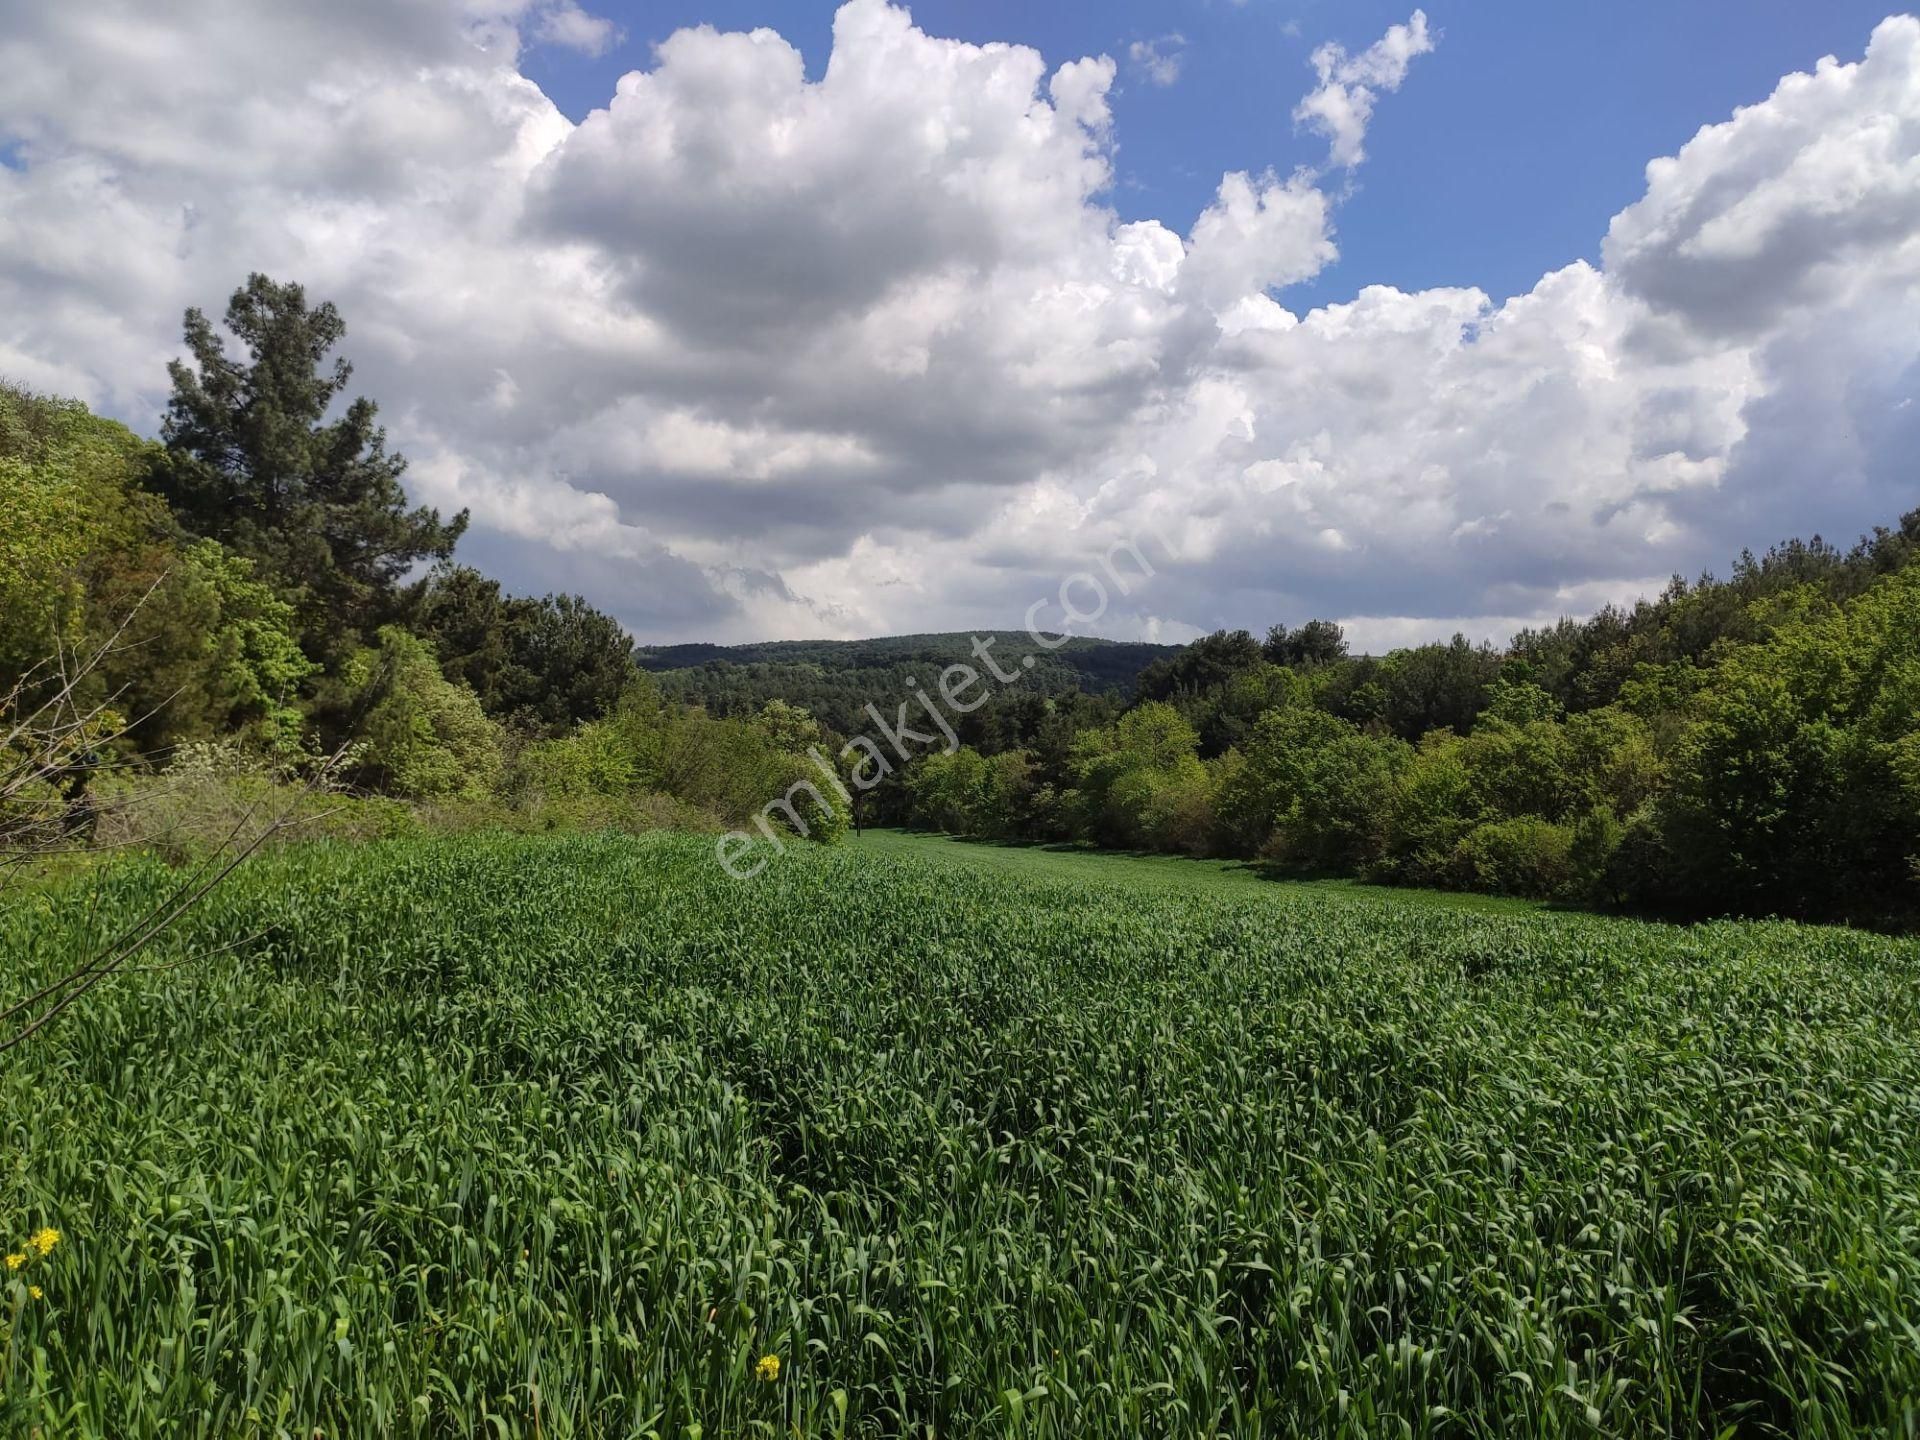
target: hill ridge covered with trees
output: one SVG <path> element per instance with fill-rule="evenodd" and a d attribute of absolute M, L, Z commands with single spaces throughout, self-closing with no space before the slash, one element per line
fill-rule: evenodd
<path fill-rule="evenodd" d="M 774 699 L 802 706 L 836 733 L 851 734 L 865 727 L 864 706 L 902 693 L 911 679 L 931 680 L 944 666 L 977 662 L 975 643 L 997 646 L 999 655 L 1032 656 L 1035 663 L 1003 687 L 1028 696 L 1073 691 L 1125 700 L 1144 671 L 1181 654 L 1183 646 L 1041 633 L 1054 649 L 1041 648 L 1025 630 L 907 634 L 852 640 L 774 641 L 725 646 L 699 643 L 644 647 L 635 652 L 638 665 L 656 676 L 664 693 L 720 715 L 753 715 Z"/>

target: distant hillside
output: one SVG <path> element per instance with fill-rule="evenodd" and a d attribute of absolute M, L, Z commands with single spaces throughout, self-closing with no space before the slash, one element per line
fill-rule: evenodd
<path fill-rule="evenodd" d="M 699 643 L 643 648 L 636 653 L 638 664 L 655 675 L 666 694 L 701 705 L 719 717 L 751 713 L 775 697 L 805 707 L 824 723 L 845 734 L 864 728 L 863 706 L 903 699 L 910 679 L 932 687 L 944 666 L 962 662 L 983 669 L 973 655 L 975 633 L 944 633 L 843 641 L 786 641 L 730 646 Z M 976 638 L 993 641 L 991 656 L 1004 669 L 1018 668 L 1023 656 L 1034 655 L 1036 664 L 1006 689 L 1129 694 L 1136 676 L 1148 665 L 1179 652 L 1179 646 L 1074 637 L 1053 651 L 1043 650 L 1024 630 L 983 633 Z"/>

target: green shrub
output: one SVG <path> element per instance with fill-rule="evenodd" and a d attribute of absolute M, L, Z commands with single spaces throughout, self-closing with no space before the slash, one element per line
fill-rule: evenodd
<path fill-rule="evenodd" d="M 1473 776 L 1463 758 L 1463 741 L 1444 730 L 1426 736 L 1397 776 L 1387 808 L 1385 853 L 1377 870 L 1378 877 L 1416 885 L 1448 884 L 1456 848 L 1481 818 Z"/>
<path fill-rule="evenodd" d="M 643 787 L 642 755 L 626 728 L 612 722 L 594 722 L 583 725 L 564 738 L 536 741 L 521 747 L 508 766 L 505 790 L 521 804 L 534 805 L 599 797 L 624 797 Z"/>
<path fill-rule="evenodd" d="M 183 746 L 165 772 L 128 771 L 97 784 L 95 844 L 105 851 L 141 850 L 173 865 L 193 865 L 223 850 L 230 851 L 269 829 L 268 847 L 275 848 L 320 838 L 362 842 L 421 834 L 426 827 L 412 806 L 396 798 L 348 794 L 308 781 L 258 752 L 229 740 Z"/>
<path fill-rule="evenodd" d="M 380 790 L 411 798 L 448 797 L 479 799 L 495 792 L 503 765 L 500 733 L 469 689 L 446 680 L 427 642 L 391 625 L 379 631 L 377 648 L 354 655 L 346 670 L 352 708 L 360 717 L 355 733 L 360 743 L 359 778 Z"/>
<path fill-rule="evenodd" d="M 1569 856 L 1571 871 L 1569 894 L 1592 903 L 1617 907 L 1627 899 L 1625 889 L 1619 882 L 1616 860 L 1627 829 L 1609 808 L 1596 806 L 1578 819 L 1572 828 Z"/>
<path fill-rule="evenodd" d="M 1573 834 L 1568 828 L 1536 817 L 1524 817 L 1480 825 L 1461 840 L 1454 853 L 1455 879 L 1463 887 L 1492 893 L 1538 899 L 1554 898 L 1565 894 L 1575 874 L 1572 859 Z"/>

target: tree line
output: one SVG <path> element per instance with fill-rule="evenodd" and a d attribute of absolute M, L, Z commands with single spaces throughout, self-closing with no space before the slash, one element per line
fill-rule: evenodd
<path fill-rule="evenodd" d="M 1843 550 L 1816 538 L 1742 556 L 1726 579 L 1674 580 L 1660 596 L 1520 634 L 1504 649 L 1453 641 L 1355 657 L 1332 622 L 1211 634 L 1141 673 L 1131 705 L 1113 715 L 1080 701 L 975 718 L 967 746 L 918 762 L 891 801 L 905 823 L 966 835 L 1256 859 L 1284 872 L 1513 894 L 1686 918 L 1732 913 L 1911 924 L 1920 905 L 1920 509 Z"/>
<path fill-rule="evenodd" d="M 733 823 L 752 814 L 800 764 L 789 717 L 714 720 L 658 695 L 620 624 L 576 595 L 516 596 L 453 557 L 469 518 L 411 505 L 402 484 L 406 459 L 389 448 L 373 401 L 349 395 L 352 367 L 334 353 L 347 331 L 334 305 L 310 303 L 302 287 L 254 275 L 230 297 L 222 328 L 190 309 L 157 443 L 74 402 L 0 384 L 0 696 L 10 717 L 45 715 L 54 699 L 85 722 L 39 730 L 15 724 L 12 748 L 34 736 L 62 752 L 19 769 L 37 778 L 20 805 L 95 815 L 146 777 L 188 775 L 267 784 L 325 766 L 349 811 L 356 796 L 471 809 L 478 817 L 529 823 Z M 611 736 L 625 749 L 618 765 L 605 761 Z"/>

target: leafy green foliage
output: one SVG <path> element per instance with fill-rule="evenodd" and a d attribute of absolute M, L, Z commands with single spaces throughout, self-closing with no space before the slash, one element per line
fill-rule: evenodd
<path fill-rule="evenodd" d="M 1301 868 L 1351 870 L 1370 867 L 1381 855 L 1394 780 L 1407 763 L 1406 746 L 1390 737 L 1369 734 L 1335 716 L 1311 707 L 1294 706 L 1269 712 L 1256 727 L 1243 752 L 1244 763 L 1230 773 L 1230 787 L 1221 795 L 1218 808 L 1244 853 L 1266 853 Z"/>
<path fill-rule="evenodd" d="M 1761 612 L 1769 599 L 1804 587 L 1839 602 L 1858 596 L 1881 578 L 1907 567 L 1920 552 L 1920 508 L 1903 516 L 1897 527 L 1880 527 L 1844 553 L 1820 538 L 1783 542 L 1761 556 L 1743 553 L 1726 581 L 1704 576 L 1691 584 L 1677 576 L 1660 596 L 1626 609 L 1610 605 L 1587 621 L 1564 620 L 1550 629 L 1523 631 L 1513 642 L 1509 653 L 1571 710 L 1598 708 L 1622 699 L 1652 671 L 1680 674 L 1712 663 L 1716 650 L 1754 642 L 1764 634 Z"/>
<path fill-rule="evenodd" d="M 1011 750 L 989 758 L 966 746 L 952 753 L 935 753 L 913 768 L 908 784 L 912 812 L 919 824 L 943 831 L 1001 839 L 1020 838 L 1032 804 L 1033 775 L 1024 753 Z"/>
<path fill-rule="evenodd" d="M 732 827 L 747 828 L 763 817 L 783 833 L 803 824 L 810 840 L 837 841 L 851 823 L 847 802 L 804 753 L 818 739 L 818 727 L 803 710 L 777 702 L 753 722 L 716 719 L 665 700 L 651 678 L 643 675 L 625 692 L 611 717 L 579 727 L 566 737 L 526 746 L 514 763 L 506 789 L 521 801 L 538 807 L 552 800 L 576 802 L 596 797 L 628 802 L 659 794 Z"/>
<path fill-rule="evenodd" d="M 1141 672 L 1135 687 L 1136 697 L 1143 701 L 1170 701 L 1177 697 L 1201 695 L 1224 686 L 1233 676 L 1260 666 L 1264 658 L 1261 645 L 1245 630 L 1221 631 L 1202 637 L 1167 659 L 1156 661 Z"/>
<path fill-rule="evenodd" d="M 1187 818 L 1194 794 L 1205 786 L 1206 772 L 1197 755 L 1198 738 L 1192 727 L 1172 705 L 1150 701 L 1127 712 L 1112 728 L 1084 733 L 1076 743 L 1072 761 L 1074 788 L 1064 802 L 1085 832 L 1100 843 L 1124 848 L 1171 847 L 1169 831 Z"/>
<path fill-rule="evenodd" d="M 406 797 L 483 798 L 496 787 L 502 765 L 500 734 L 470 690 L 446 680 L 429 645 L 406 631 L 390 625 L 378 633 L 376 646 L 351 658 L 345 671 L 349 707 L 357 718 L 359 772 L 364 779 L 383 790 Z"/>
<path fill-rule="evenodd" d="M 106 569 L 124 566 L 166 526 L 166 509 L 131 489 L 148 446 L 122 426 L 93 416 L 79 403 L 38 396 L 0 383 L 0 570 L 0 680 L 11 681 L 51 654 L 57 642 L 83 647 L 88 639 L 88 589 Z"/>
<path fill-rule="evenodd" d="M 0 1431 L 56 1435 L 906 1435 L 1897 1435 L 1920 1423 L 1912 1298 L 1920 1292 L 1920 954 L 1911 943 L 1783 925 L 1650 926 L 1583 916 L 1487 913 L 1278 886 L 1103 883 L 800 846 L 744 885 L 719 870 L 710 841 L 667 835 L 318 846 L 264 857 L 153 955 L 155 968 L 121 978 L 0 1072 L 9 1132 L 0 1203 L 8 1233 L 62 1232 L 16 1301 Z M 75 955 L 90 910 L 83 894 L 54 892 L 0 908 L 0 953 L 10 991 Z M 102 893 L 103 924 L 166 891 L 169 875 L 123 868 Z"/>
<path fill-rule="evenodd" d="M 1501 666 L 1501 657 L 1488 646 L 1473 646 L 1457 634 L 1450 643 L 1425 645 L 1393 653 L 1380 664 L 1378 683 L 1382 691 L 1381 710 L 1375 718 L 1403 739 L 1413 741 L 1436 729 L 1448 729 L 1466 735 L 1487 705 Z"/>
<path fill-rule="evenodd" d="M 234 733 L 270 750 L 297 744 L 303 720 L 297 703 L 301 685 L 314 670 L 295 642 L 293 612 L 257 577 L 250 563 L 210 541 L 182 541 L 164 505 L 136 487 L 152 449 L 121 426 L 95 417 L 78 405 L 0 387 L 0 508 L 8 519 L 0 544 L 0 690 L 64 649 L 73 657 L 105 651 L 80 698 L 96 702 L 109 696 L 129 726 L 125 746 L 162 757 L 178 744 Z M 38 690 L 57 684 L 57 673 L 42 666 Z"/>
<path fill-rule="evenodd" d="M 1914 857 L 1920 854 L 1920 818 L 1910 757 L 1920 752 L 1920 568 L 1912 566 L 1839 606 L 1806 589 L 1775 600 L 1755 622 L 1771 627 L 1764 640 L 1728 653 L 1697 702 L 1697 718 L 1678 749 L 1673 784 L 1661 807 L 1686 886 L 1747 909 L 1826 914 L 1883 908 L 1889 895 L 1912 894 Z"/>
<path fill-rule="evenodd" d="M 1565 894 L 1574 876 L 1572 831 L 1532 814 L 1516 818 L 1491 822 L 1478 826 L 1459 840 L 1454 859 L 1459 871 L 1457 878 L 1463 887 L 1493 894 L 1545 899 Z"/>
<path fill-rule="evenodd" d="M 1349 647 L 1342 628 L 1333 621 L 1314 619 L 1291 631 L 1284 625 L 1276 625 L 1270 628 L 1261 648 L 1266 659 L 1274 665 L 1295 669 L 1311 669 L 1332 664 L 1348 657 Z"/>
<path fill-rule="evenodd" d="M 194 667 L 204 679 L 208 703 L 219 707 L 209 731 L 237 735 L 272 753 L 297 749 L 305 720 L 297 701 L 301 684 L 318 669 L 302 652 L 294 632 L 295 611 L 256 576 L 252 562 L 224 550 L 216 541 L 203 541 L 189 547 L 183 555 L 179 590 L 166 594 L 164 604 L 184 604 L 203 626 L 204 665 Z M 156 697 L 156 710 L 162 713 L 168 701 Z"/>
<path fill-rule="evenodd" d="M 778 750 L 793 756 L 805 756 L 809 750 L 824 744 L 822 730 L 817 720 L 803 708 L 777 699 L 768 702 L 752 722 Z"/>

